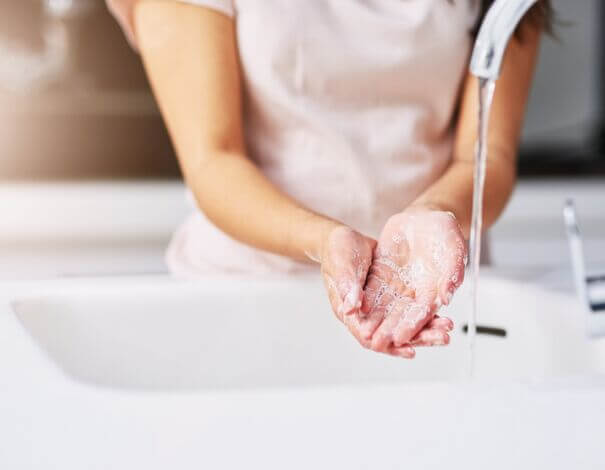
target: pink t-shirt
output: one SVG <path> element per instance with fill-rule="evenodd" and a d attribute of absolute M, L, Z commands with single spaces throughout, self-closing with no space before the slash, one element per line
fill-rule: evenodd
<path fill-rule="evenodd" d="M 468 62 L 472 40 L 470 32 L 476 21 L 479 8 L 477 0 L 179 0 L 219 11 L 232 17 L 236 24 L 238 46 L 245 84 L 245 130 L 250 157 L 273 183 L 308 208 L 339 220 L 368 235 L 377 236 L 388 217 L 402 210 L 443 173 L 449 164 L 452 152 L 453 120 Z M 308 265 L 256 250 L 234 240 L 212 225 L 199 210 L 195 210 L 177 231 L 168 249 L 167 260 L 172 271 L 178 275 L 190 277 L 219 272 L 262 274 L 307 270 Z"/>

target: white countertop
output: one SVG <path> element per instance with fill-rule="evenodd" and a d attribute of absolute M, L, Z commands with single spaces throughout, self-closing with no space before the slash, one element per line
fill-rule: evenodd
<path fill-rule="evenodd" d="M 550 469 L 599 468 L 605 463 L 600 426 L 605 420 L 605 378 L 597 376 L 518 382 L 498 382 L 406 383 L 388 385 L 320 386 L 305 388 L 277 388 L 156 392 L 85 385 L 68 377 L 45 356 L 19 323 L 7 301 L 32 283 L 0 283 L 0 384 L 0 469 L 31 470 L 54 468 L 63 470 L 162 469 L 250 469 L 368 468 L 477 469 L 546 468 Z M 46 286 L 62 281 L 39 281 L 33 284 Z"/>
<path fill-rule="evenodd" d="M 0 198 L 3 202 L 3 215 L 0 219 L 0 279 L 39 278 L 103 274 L 165 273 L 163 254 L 171 234 L 191 209 L 186 200 L 182 182 L 100 182 L 80 183 L 8 184 L 0 185 Z M 576 200 L 589 266 L 605 269 L 605 180 L 549 180 L 545 181 L 521 181 L 503 216 L 490 232 L 492 261 L 499 269 L 537 277 L 554 270 L 564 273 L 570 269 L 567 244 L 562 221 L 562 208 L 565 198 L 572 197 Z"/>
<path fill-rule="evenodd" d="M 305 390 L 209 393 L 202 395 L 119 394 L 77 387 L 13 390 L 9 387 L 0 391 L 0 443 L 0 466 L 14 470 L 49 468 L 99 470 L 122 469 L 196 469 L 341 468 L 360 469 L 373 468 L 472 469 L 599 468 L 605 462 L 600 427 L 605 418 L 604 383 L 578 381 L 559 384 L 500 384 L 466 385 L 428 384 L 351 389 Z"/>
<path fill-rule="evenodd" d="M 191 392 L 142 392 L 92 387 L 71 381 L 43 356 L 13 318 L 0 308 L 0 469 L 25 470 L 47 468 L 101 470 L 143 468 L 147 470 L 174 468 L 187 469 L 283 468 L 294 469 L 325 468 L 367 469 L 436 468 L 477 469 L 546 468 L 550 469 L 597 468 L 605 462 L 600 427 L 605 420 L 605 379 L 596 377 L 519 383 L 434 383 L 298 389 L 273 389 Z"/>

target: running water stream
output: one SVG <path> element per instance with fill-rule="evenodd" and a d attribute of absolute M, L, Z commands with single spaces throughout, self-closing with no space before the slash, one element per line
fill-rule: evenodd
<path fill-rule="evenodd" d="M 468 332 L 470 360 L 469 358 L 470 377 L 474 376 L 475 362 L 476 323 L 477 317 L 477 299 L 479 280 L 483 217 L 483 204 L 488 148 L 488 128 L 490 111 L 495 88 L 495 80 L 479 79 L 479 91 L 478 134 L 475 152 L 473 201 L 469 248 L 469 271 L 470 277 L 471 307 L 468 320 Z"/>

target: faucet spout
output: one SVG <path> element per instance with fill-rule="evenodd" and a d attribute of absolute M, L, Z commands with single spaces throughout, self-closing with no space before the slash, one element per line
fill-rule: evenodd
<path fill-rule="evenodd" d="M 496 0 L 488 11 L 478 34 L 472 54 L 470 67 L 471 73 L 479 78 L 487 80 L 496 80 L 499 76 L 503 57 L 509 40 L 526 13 L 538 0 Z"/>

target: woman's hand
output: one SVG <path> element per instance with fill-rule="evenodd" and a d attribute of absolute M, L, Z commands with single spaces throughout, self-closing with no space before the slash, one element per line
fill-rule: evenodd
<path fill-rule="evenodd" d="M 361 234 L 346 226 L 342 225 L 334 228 L 329 232 L 321 250 L 320 260 L 321 264 L 321 271 L 333 310 L 337 317 L 347 325 L 346 318 L 354 314 L 361 308 L 364 287 L 376 245 L 376 241 Z"/>
<path fill-rule="evenodd" d="M 421 207 L 411 207 L 403 212 L 391 217 L 384 228 L 375 251 L 374 259 L 368 275 L 361 312 L 365 326 L 363 338 L 370 341 L 370 347 L 375 351 L 388 352 L 408 344 L 446 344 L 450 341 L 447 333 L 452 327 L 451 321 L 434 316 L 440 306 L 449 304 L 453 294 L 463 281 L 466 256 L 466 244 L 458 223 L 452 213 Z"/>
<path fill-rule="evenodd" d="M 376 241 L 361 234 L 346 226 L 338 226 L 329 231 L 321 249 L 321 270 L 328 293 L 331 305 L 335 314 L 345 325 L 362 346 L 396 356 L 407 358 L 413 358 L 415 353 L 412 345 L 419 346 L 428 346 L 443 344 L 443 339 L 452 328 L 454 324 L 448 319 L 436 317 L 417 335 L 408 344 L 390 345 L 380 349 L 373 348 L 372 334 L 378 324 L 373 316 L 362 312 L 361 307 L 364 300 L 364 290 L 376 248 Z"/>

